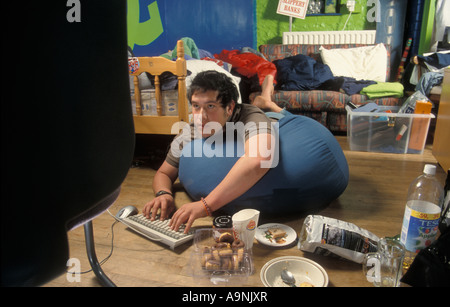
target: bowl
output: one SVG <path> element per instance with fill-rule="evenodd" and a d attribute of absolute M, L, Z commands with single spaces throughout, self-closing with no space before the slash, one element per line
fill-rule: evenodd
<path fill-rule="evenodd" d="M 329 279 L 325 270 L 317 263 L 307 258 L 291 256 L 286 256 L 273 259 L 267 262 L 261 270 L 260 277 L 263 284 L 267 287 L 290 287 L 281 280 L 281 273 L 284 268 L 288 270 L 295 276 L 295 285 L 298 287 L 306 286 L 323 287 L 327 287 Z"/>

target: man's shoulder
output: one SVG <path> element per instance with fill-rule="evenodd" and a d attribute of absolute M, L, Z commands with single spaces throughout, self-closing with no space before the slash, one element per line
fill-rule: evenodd
<path fill-rule="evenodd" d="M 249 104 L 240 104 L 240 111 L 239 116 L 235 119 L 238 121 L 253 121 L 257 122 L 262 121 L 269 121 L 269 120 L 263 111 L 259 108 L 253 105 Z"/>
<path fill-rule="evenodd" d="M 240 105 L 243 111 L 251 112 L 264 113 L 260 108 L 251 104 L 244 103 L 240 104 Z"/>

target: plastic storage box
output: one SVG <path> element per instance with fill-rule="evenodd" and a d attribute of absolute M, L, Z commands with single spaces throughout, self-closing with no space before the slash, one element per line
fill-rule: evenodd
<path fill-rule="evenodd" d="M 346 106 L 347 116 L 347 134 L 350 147 L 350 150 L 357 151 L 394 153 L 403 153 L 422 154 L 424 149 L 431 119 L 435 117 L 433 114 L 411 114 L 397 113 L 400 107 L 393 107 L 379 106 L 378 112 L 356 112 L 348 106 Z"/>
<path fill-rule="evenodd" d="M 235 286 L 244 284 L 247 280 L 249 275 L 253 274 L 253 268 L 252 254 L 251 250 L 244 249 L 243 253 L 239 256 L 239 262 L 234 262 L 237 258 L 238 251 L 234 248 L 232 253 L 228 255 L 219 255 L 218 252 L 215 256 L 211 255 L 218 240 L 219 234 L 217 229 L 206 228 L 204 229 L 197 229 L 194 236 L 194 248 L 191 255 L 190 262 L 191 275 L 198 281 L 199 285 L 205 282 L 210 285 L 219 285 Z M 211 259 L 218 265 L 214 267 L 206 265 L 207 259 Z M 228 232 L 232 235 L 232 229 L 220 229 L 220 232 Z"/>

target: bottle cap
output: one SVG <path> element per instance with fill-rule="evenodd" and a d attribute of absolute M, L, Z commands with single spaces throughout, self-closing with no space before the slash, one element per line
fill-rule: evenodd
<path fill-rule="evenodd" d="M 426 164 L 424 167 L 424 168 L 423 172 L 428 175 L 435 175 L 436 171 L 436 166 L 431 164 Z"/>

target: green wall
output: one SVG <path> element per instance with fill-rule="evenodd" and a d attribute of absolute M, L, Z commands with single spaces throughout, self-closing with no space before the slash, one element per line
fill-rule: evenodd
<path fill-rule="evenodd" d="M 282 32 L 289 32 L 289 17 L 282 15 L 276 13 L 279 0 L 256 0 L 257 40 L 257 46 L 264 44 L 282 44 Z M 340 10 L 341 15 L 332 15 L 308 16 L 304 19 L 299 19 L 293 18 L 292 27 L 292 31 L 341 31 L 343 28 L 349 15 L 345 5 L 341 5 Z M 366 16 L 371 7 L 368 8 L 365 0 L 358 0 L 355 11 L 351 16 L 346 26 L 345 30 L 371 30 L 376 29 L 376 22 L 368 22 Z"/>

